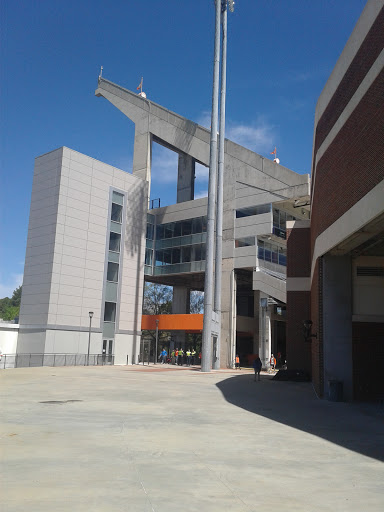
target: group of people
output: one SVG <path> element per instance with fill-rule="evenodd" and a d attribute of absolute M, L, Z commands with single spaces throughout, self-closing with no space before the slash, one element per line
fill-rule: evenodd
<path fill-rule="evenodd" d="M 197 353 L 194 348 L 184 351 L 181 347 L 180 349 L 177 348 L 171 351 L 170 356 L 168 356 L 167 349 L 163 348 L 159 356 L 159 361 L 163 364 L 184 365 L 189 366 L 197 364 L 200 364 L 201 356 L 201 351 L 198 355 L 198 362 L 197 359 Z"/>

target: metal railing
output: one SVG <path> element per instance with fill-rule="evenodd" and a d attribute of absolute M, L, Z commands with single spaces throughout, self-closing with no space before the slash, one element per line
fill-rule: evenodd
<path fill-rule="evenodd" d="M 35 367 L 48 366 L 52 367 L 57 366 L 93 366 L 114 365 L 114 355 L 102 354 L 89 354 L 89 358 L 87 354 L 44 354 L 28 353 L 26 354 L 2 354 L 0 361 L 0 369 L 27 367 Z M 127 365 L 128 363 L 128 356 L 127 358 Z"/>

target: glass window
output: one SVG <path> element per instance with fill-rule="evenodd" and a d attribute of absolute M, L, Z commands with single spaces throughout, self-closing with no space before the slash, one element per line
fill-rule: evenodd
<path fill-rule="evenodd" d="M 157 266 L 161 266 L 163 263 L 163 251 L 161 250 L 156 250 L 155 253 L 156 257 L 155 264 Z"/>
<path fill-rule="evenodd" d="M 179 248 L 175 248 L 173 249 L 172 250 L 172 264 L 175 264 L 180 263 L 181 251 Z"/>
<path fill-rule="evenodd" d="M 207 217 L 205 216 L 201 218 L 202 220 L 202 232 L 206 232 L 207 230 Z"/>
<path fill-rule="evenodd" d="M 192 222 L 189 218 L 189 220 L 182 221 L 182 236 L 190 235 L 192 230 Z"/>
<path fill-rule="evenodd" d="M 182 247 L 182 262 L 190 262 L 191 260 L 191 247 L 189 246 L 185 246 L 187 247 Z"/>
<path fill-rule="evenodd" d="M 107 281 L 118 282 L 119 269 L 119 265 L 118 263 L 108 262 L 107 273 Z"/>
<path fill-rule="evenodd" d="M 116 252 L 120 252 L 121 235 L 116 233 L 111 232 L 110 235 L 109 246 L 109 250 L 112 251 Z"/>
<path fill-rule="evenodd" d="M 105 302 L 104 319 L 104 321 L 109 322 L 115 322 L 116 316 L 116 303 L 110 302 Z"/>
<path fill-rule="evenodd" d="M 157 225 L 156 228 L 156 236 L 157 240 L 160 240 L 164 238 L 164 225 Z"/>
<path fill-rule="evenodd" d="M 166 249 L 164 250 L 163 251 L 163 265 L 168 265 L 172 264 L 172 250 L 170 249 Z"/>
<path fill-rule="evenodd" d="M 169 223 L 164 225 L 164 238 L 167 239 L 172 238 L 173 236 L 173 223 Z"/>
<path fill-rule="evenodd" d="M 123 205 L 123 198 L 124 198 L 123 194 L 118 193 L 118 192 L 113 191 L 112 200 L 112 202 L 117 204 L 119 205 Z"/>
<path fill-rule="evenodd" d="M 241 238 L 235 239 L 235 246 L 236 248 L 241 247 L 251 246 L 255 246 L 255 237 L 243 237 L 245 238 Z"/>
<path fill-rule="evenodd" d="M 278 262 L 278 252 L 277 248 L 273 248 L 272 253 L 272 262 L 277 264 Z"/>
<path fill-rule="evenodd" d="M 123 207 L 120 205 L 113 203 L 112 202 L 111 216 L 111 220 L 117 222 L 121 223 L 122 221 L 122 211 Z"/>
<path fill-rule="evenodd" d="M 153 251 L 150 249 L 146 249 L 145 254 L 145 265 L 149 265 L 150 266 L 152 265 Z"/>
<path fill-rule="evenodd" d="M 147 223 L 146 238 L 150 240 L 153 240 L 154 231 L 154 227 L 153 224 L 151 224 Z"/>
<path fill-rule="evenodd" d="M 268 204 L 264 204 L 260 205 L 237 209 L 236 212 L 236 218 L 240 218 L 244 217 L 257 215 L 261 214 L 268 213 L 271 211 L 271 205 L 269 202 Z"/>
<path fill-rule="evenodd" d="M 180 237 L 181 235 L 181 222 L 179 221 L 174 223 L 174 237 Z"/>
<path fill-rule="evenodd" d="M 192 219 L 192 232 L 193 234 L 202 233 L 202 218 L 196 218 Z"/>
<path fill-rule="evenodd" d="M 273 225 L 279 227 L 279 211 L 277 209 L 273 209 Z"/>
<path fill-rule="evenodd" d="M 265 261 L 271 261 L 271 245 L 269 243 L 265 243 L 264 258 Z"/>

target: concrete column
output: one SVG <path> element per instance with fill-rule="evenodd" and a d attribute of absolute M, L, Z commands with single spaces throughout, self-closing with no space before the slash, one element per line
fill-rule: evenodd
<path fill-rule="evenodd" d="M 146 131 L 137 124 L 135 130 L 134 146 L 133 169 L 133 175 L 149 182 L 148 193 L 148 199 L 150 196 L 151 174 L 152 141 L 152 135 Z"/>
<path fill-rule="evenodd" d="M 323 340 L 324 368 L 324 391 L 326 398 L 329 393 L 329 380 L 339 380 L 343 382 L 344 400 L 353 400 L 353 377 L 352 354 L 352 268 L 350 256 L 335 256 L 325 255 L 323 259 Z"/>
<path fill-rule="evenodd" d="M 195 168 L 195 160 L 191 156 L 184 153 L 179 153 L 178 164 L 177 196 L 177 203 L 188 201 L 194 199 L 194 190 Z"/>
<path fill-rule="evenodd" d="M 235 359 L 236 343 L 236 277 L 233 268 L 233 259 L 224 259 L 222 266 L 222 283 L 221 306 L 221 323 L 220 346 L 220 364 L 221 368 L 226 368 L 230 366 Z"/>
<path fill-rule="evenodd" d="M 261 327 L 259 319 L 260 311 L 260 293 L 258 290 L 254 290 L 254 330 L 253 349 L 253 353 L 257 355 L 258 353 L 261 358 L 260 351 L 260 329 Z"/>
<path fill-rule="evenodd" d="M 186 287 L 180 286 L 173 286 L 172 314 L 189 314 L 190 310 L 190 289 Z M 185 331 L 173 331 L 173 336 L 174 344 L 175 348 L 185 348 L 185 344 L 186 336 Z"/>

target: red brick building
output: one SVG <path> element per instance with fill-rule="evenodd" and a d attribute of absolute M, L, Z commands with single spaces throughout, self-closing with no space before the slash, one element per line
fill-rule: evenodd
<path fill-rule="evenodd" d="M 330 388 L 329 381 L 342 381 L 344 400 L 384 399 L 384 119 L 384 0 L 371 0 L 366 6 L 318 100 L 315 116 L 311 193 L 311 221 L 291 221 L 287 226 L 287 356 L 289 367 L 305 369 L 310 372 L 318 395 L 328 397 Z M 305 341 L 303 323 L 306 319 L 313 322 Z"/>

